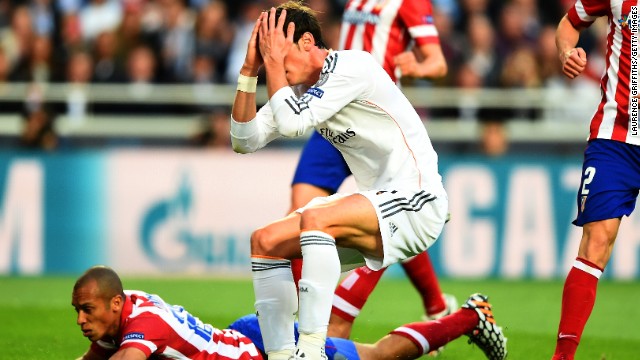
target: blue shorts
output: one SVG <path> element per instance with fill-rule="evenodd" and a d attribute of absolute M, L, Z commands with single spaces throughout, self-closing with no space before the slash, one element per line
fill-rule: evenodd
<path fill-rule="evenodd" d="M 241 317 L 229 326 L 228 329 L 232 329 L 241 333 L 250 339 L 262 353 L 265 359 L 267 358 L 265 352 L 258 321 L 255 314 L 252 314 Z M 358 360 L 360 359 L 357 353 L 354 343 L 350 340 L 338 338 L 327 338 L 325 346 L 325 351 L 329 360 L 337 360 L 341 359 Z M 297 342 L 298 337 L 297 322 L 295 325 L 295 338 Z"/>
<path fill-rule="evenodd" d="M 617 141 L 602 139 L 595 139 L 590 141 L 585 151 L 581 182 L 577 196 L 578 214 L 573 224 L 580 226 L 590 222 L 628 216 L 633 212 L 640 187 L 640 146 L 632 145 Z"/>
<path fill-rule="evenodd" d="M 309 184 L 322 188 L 330 192 L 331 194 L 337 192 L 339 188 L 344 181 L 351 173 L 350 169 L 339 151 L 318 133 L 314 131 L 310 138 L 305 145 L 302 151 L 293 179 L 292 184 L 302 183 Z"/>

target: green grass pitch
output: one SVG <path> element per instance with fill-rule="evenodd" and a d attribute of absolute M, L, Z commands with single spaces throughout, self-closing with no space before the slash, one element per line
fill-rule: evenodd
<path fill-rule="evenodd" d="M 86 350 L 89 343 L 81 334 L 75 322 L 75 312 L 69 303 L 74 277 L 0 277 L 0 346 L 3 359 L 75 359 Z M 441 280 L 441 286 L 444 291 L 455 295 L 461 303 L 473 292 L 482 292 L 490 296 L 498 324 L 502 326 L 508 339 L 509 359 L 517 360 L 536 359 L 550 359 L 554 348 L 562 287 L 562 281 L 452 280 Z M 640 296 L 640 287 L 637 283 L 600 280 L 595 309 L 585 331 L 576 359 L 593 360 L 619 360 L 640 358 L 638 347 L 640 343 L 640 311 L 636 301 Z M 250 279 L 190 278 L 143 278 L 123 277 L 125 288 L 158 293 L 168 302 L 182 305 L 204 321 L 222 328 L 239 316 L 253 312 L 253 293 Z M 419 297 L 408 281 L 383 278 L 356 322 L 353 335 L 356 340 L 364 342 L 374 341 L 397 326 L 420 319 L 422 312 Z M 444 360 L 471 360 L 484 358 L 479 349 L 467 344 L 465 336 L 449 344 L 438 358 Z"/>

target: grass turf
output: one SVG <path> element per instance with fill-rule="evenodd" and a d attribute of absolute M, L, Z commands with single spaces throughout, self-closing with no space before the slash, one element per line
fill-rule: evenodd
<path fill-rule="evenodd" d="M 3 350 L 2 359 L 71 359 L 79 356 L 88 348 L 88 341 L 82 337 L 75 320 L 75 313 L 70 304 L 70 296 L 75 278 L 69 277 L 0 277 L 0 346 Z M 472 292 L 482 292 L 490 296 L 498 324 L 503 327 L 508 338 L 509 359 L 517 360 L 538 359 L 550 359 L 554 348 L 562 287 L 562 281 L 452 280 L 441 280 L 441 286 L 444 291 L 455 295 L 462 304 Z M 636 300 L 640 294 L 638 283 L 600 280 L 597 302 L 584 334 L 576 359 L 595 360 L 617 360 L 638 358 L 640 312 L 636 307 Z M 160 294 L 168 302 L 182 305 L 192 313 L 217 327 L 224 327 L 236 318 L 253 311 L 253 292 L 250 280 L 238 279 L 194 278 L 144 278 L 123 277 L 125 288 L 143 290 Z M 405 323 L 419 320 L 423 314 L 420 299 L 408 281 L 384 278 L 374 292 L 356 322 L 353 333 L 354 339 L 364 342 L 374 341 L 396 327 Z M 449 344 L 438 358 L 444 360 L 471 360 L 484 358 L 479 350 L 466 342 L 465 336 Z"/>

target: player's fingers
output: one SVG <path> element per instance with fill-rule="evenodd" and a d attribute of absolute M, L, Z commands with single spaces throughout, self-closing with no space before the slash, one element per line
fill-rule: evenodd
<path fill-rule="evenodd" d="M 290 22 L 288 25 L 286 37 L 287 42 L 291 42 L 292 44 L 293 40 L 295 31 L 295 24 L 294 22 Z"/>
<path fill-rule="evenodd" d="M 267 32 L 268 32 L 268 28 L 267 13 L 263 11 L 261 15 L 261 17 L 262 21 L 261 21 L 259 30 L 259 34 L 261 41 L 266 38 Z"/>
<path fill-rule="evenodd" d="M 278 19 L 277 28 L 278 30 L 282 30 L 284 33 L 284 25 L 286 18 L 286 11 L 287 10 L 283 9 L 280 14 L 280 15 Z"/>
<path fill-rule="evenodd" d="M 576 52 L 580 60 L 581 59 L 586 65 L 587 59 L 586 53 L 583 48 L 576 48 L 577 51 Z"/>
<path fill-rule="evenodd" d="M 276 18 L 276 11 L 275 7 L 273 7 L 270 9 L 269 20 L 268 28 L 270 31 L 274 31 L 275 30 Z"/>
<path fill-rule="evenodd" d="M 261 26 L 263 14 L 262 12 L 261 14 L 256 21 L 251 36 L 252 40 L 255 40 L 257 37 L 259 30 Z"/>

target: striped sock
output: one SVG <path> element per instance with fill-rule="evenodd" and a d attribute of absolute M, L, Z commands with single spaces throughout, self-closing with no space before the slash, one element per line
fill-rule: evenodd
<path fill-rule="evenodd" d="M 265 350 L 268 354 L 273 353 L 274 358 L 277 354 L 290 353 L 295 349 L 294 322 L 298 304 L 295 287 L 291 272 L 290 261 L 285 259 L 252 256 L 252 272 L 255 297 L 255 308 L 258 314 L 258 320 L 261 329 L 265 329 L 262 334 Z"/>

